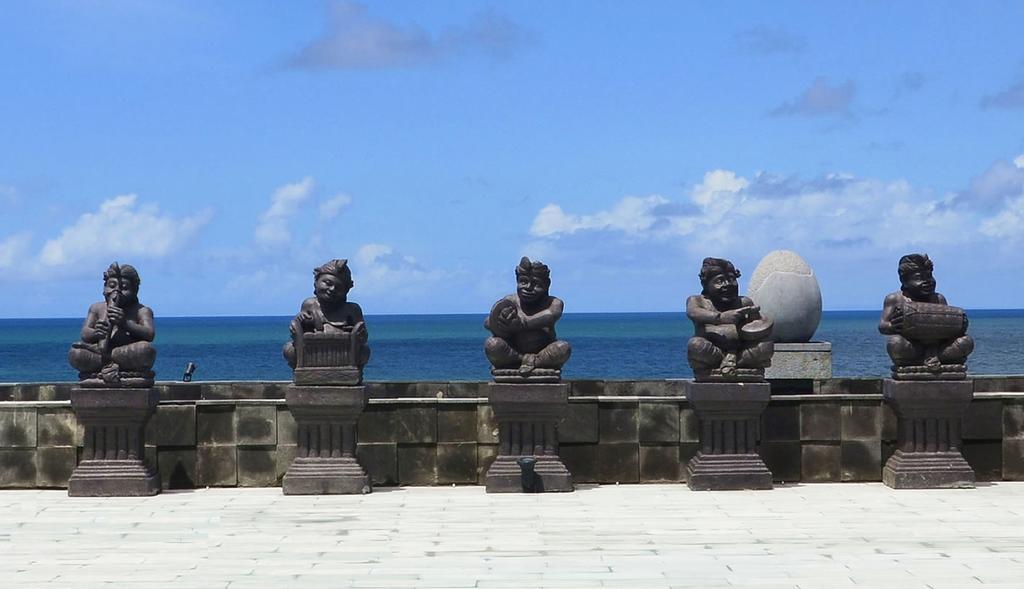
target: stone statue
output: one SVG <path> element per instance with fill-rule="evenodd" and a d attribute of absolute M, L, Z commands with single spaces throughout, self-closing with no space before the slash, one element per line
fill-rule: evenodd
<path fill-rule="evenodd" d="M 885 297 L 878 331 L 887 336 L 887 350 L 892 362 L 892 377 L 898 380 L 958 380 L 966 377 L 965 361 L 974 348 L 974 340 L 967 335 L 968 319 L 963 309 L 948 305 L 944 296 L 935 291 L 936 284 L 933 274 L 933 262 L 925 254 L 907 254 L 900 259 L 898 269 L 902 290 L 891 293 Z"/>
<path fill-rule="evenodd" d="M 494 335 L 485 341 L 485 353 L 492 366 L 492 374 L 497 382 L 559 382 L 562 367 L 571 355 L 571 346 L 567 342 L 556 339 L 555 324 L 563 314 L 563 300 L 549 295 L 550 273 L 548 265 L 523 257 L 516 268 L 517 292 L 496 302 L 483 326 Z"/>
<path fill-rule="evenodd" d="M 91 305 L 81 331 L 81 341 L 72 345 L 69 355 L 69 363 L 79 371 L 80 385 L 86 387 L 151 387 L 155 376 L 152 369 L 157 352 L 152 344 L 155 334 L 153 311 L 138 302 L 139 276 L 134 266 L 114 263 L 103 273 L 104 287 L 104 300 Z"/>
<path fill-rule="evenodd" d="M 285 344 L 283 351 L 284 357 L 292 368 L 317 368 L 352 367 L 358 371 L 361 382 L 361 369 L 369 361 L 370 349 L 367 344 L 368 335 L 362 311 L 358 304 L 348 301 L 347 296 L 354 283 L 346 260 L 334 259 L 314 269 L 314 296 L 304 300 L 298 313 L 289 324 L 292 341 Z M 304 357 L 299 353 L 307 347 L 310 353 Z"/>
<path fill-rule="evenodd" d="M 699 276 L 703 293 L 687 298 L 686 313 L 694 325 L 695 335 L 688 341 L 687 356 L 697 382 L 763 382 L 764 368 L 770 365 L 773 352 L 771 339 L 772 321 L 762 317 L 759 309 L 748 297 L 739 296 L 737 279 L 741 274 L 728 259 L 704 258 Z"/>

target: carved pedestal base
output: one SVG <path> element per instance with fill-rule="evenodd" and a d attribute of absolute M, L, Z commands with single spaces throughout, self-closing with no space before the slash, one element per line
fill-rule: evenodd
<path fill-rule="evenodd" d="M 772 489 L 772 474 L 757 452 L 760 418 L 770 399 L 770 385 L 766 383 L 702 383 L 687 383 L 686 392 L 688 400 L 700 420 L 700 449 L 687 465 L 688 485 L 692 490 Z"/>
<path fill-rule="evenodd" d="M 948 381 L 899 381 L 888 379 L 883 381 L 883 397 L 893 409 L 898 419 L 897 449 L 883 469 L 883 481 L 887 486 L 898 489 L 956 488 L 974 488 L 975 474 L 961 453 L 961 428 L 962 418 L 973 397 L 973 384 L 970 380 Z"/>
<path fill-rule="evenodd" d="M 557 424 L 564 416 L 568 406 L 568 384 L 524 384 L 490 383 L 488 397 L 499 426 L 499 454 L 485 476 L 486 492 L 566 492 L 574 490 L 570 473 L 560 459 L 558 453 Z M 534 474 L 524 477 L 519 461 L 523 457 L 535 459 Z"/>
<path fill-rule="evenodd" d="M 371 489 L 369 477 L 355 458 L 356 442 L 356 424 L 366 404 L 365 386 L 289 386 L 286 390 L 286 402 L 297 424 L 298 453 L 285 474 L 282 485 L 284 494 L 288 495 L 369 493 Z"/>
<path fill-rule="evenodd" d="M 84 446 L 82 458 L 69 479 L 68 496 L 89 497 L 126 496 L 151 496 L 160 493 L 161 487 L 157 471 L 144 461 L 144 427 L 158 405 L 159 393 L 152 388 L 73 388 L 71 392 L 72 407 L 84 430 Z"/>

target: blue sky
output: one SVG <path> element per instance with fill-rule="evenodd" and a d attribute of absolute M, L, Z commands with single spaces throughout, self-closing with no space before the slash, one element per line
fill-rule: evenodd
<path fill-rule="evenodd" d="M 776 248 L 794 249 L 810 262 L 821 282 L 826 309 L 874 309 L 897 284 L 896 261 L 904 252 L 923 251 L 934 257 L 939 287 L 955 305 L 977 308 L 1020 308 L 1024 278 L 1024 3 L 908 3 L 450 2 L 41 2 L 6 5 L 0 24 L 0 310 L 2 317 L 79 316 L 100 295 L 102 270 L 114 259 L 138 266 L 143 280 L 141 298 L 160 315 L 291 314 L 312 288 L 311 268 L 333 257 L 349 257 L 357 286 L 351 295 L 369 313 L 483 312 L 514 287 L 513 269 L 521 255 L 538 256 L 552 267 L 553 293 L 565 299 L 568 311 L 673 311 L 699 286 L 696 276 L 703 256 L 730 257 L 749 278 L 760 257 Z"/>

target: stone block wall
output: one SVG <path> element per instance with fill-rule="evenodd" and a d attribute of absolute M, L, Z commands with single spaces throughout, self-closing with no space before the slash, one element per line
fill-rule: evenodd
<path fill-rule="evenodd" d="M 162 402 L 147 428 L 147 458 L 158 466 L 165 488 L 277 486 L 296 452 L 295 422 L 283 401 L 285 382 L 240 382 L 232 383 L 160 383 Z M 485 397 L 486 383 L 455 382 L 451 383 L 370 383 L 371 400 L 359 423 L 358 457 L 377 486 L 479 484 L 497 452 L 497 425 Z M 560 426 L 561 454 L 577 483 L 684 482 L 686 463 L 698 449 L 697 419 L 683 397 L 679 381 L 573 381 L 568 415 Z M 896 419 L 882 402 L 880 379 L 834 379 L 813 384 L 818 394 L 774 395 L 761 423 L 761 453 L 778 482 L 880 481 L 883 463 L 894 450 Z M 81 452 L 82 433 L 69 404 L 70 385 L 63 384 L 0 385 L 0 488 L 64 488 Z M 1024 480 L 1024 377 L 977 378 L 976 395 L 963 424 L 964 454 L 981 480 Z"/>

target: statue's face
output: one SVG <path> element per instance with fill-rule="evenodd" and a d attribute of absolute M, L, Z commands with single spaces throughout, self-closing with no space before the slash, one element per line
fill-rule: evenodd
<path fill-rule="evenodd" d="M 104 281 L 104 298 L 109 302 L 111 301 L 120 306 L 133 304 L 137 300 L 138 288 L 133 281 L 125 278 L 110 277 Z"/>
<path fill-rule="evenodd" d="M 705 295 L 716 302 L 727 303 L 731 303 L 738 298 L 738 283 L 735 274 L 728 272 L 724 272 L 715 275 L 709 280 L 705 286 Z"/>
<path fill-rule="evenodd" d="M 935 293 L 936 284 L 932 272 L 925 269 L 921 269 L 912 272 L 904 277 L 902 284 L 903 290 L 913 298 L 918 299 L 923 299 L 929 297 Z"/>
<path fill-rule="evenodd" d="M 347 297 L 350 287 L 339 277 L 332 274 L 322 274 L 316 278 L 315 285 L 315 295 L 320 302 L 330 305 L 334 305 L 346 302 Z"/>
<path fill-rule="evenodd" d="M 517 294 L 521 301 L 528 303 L 534 303 L 542 300 L 547 297 L 550 284 L 548 280 L 534 275 L 530 273 L 522 273 L 517 276 Z"/>

